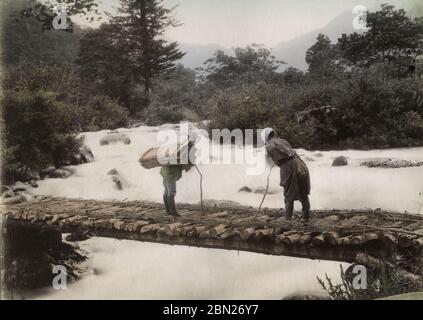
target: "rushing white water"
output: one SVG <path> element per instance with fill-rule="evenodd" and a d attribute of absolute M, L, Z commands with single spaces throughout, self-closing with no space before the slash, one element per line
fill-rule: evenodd
<path fill-rule="evenodd" d="M 91 255 L 88 263 L 91 270 L 97 271 L 72 285 L 65 291 L 48 290 L 37 294 L 38 298 L 77 299 L 102 298 L 164 298 L 196 299 L 221 298 L 252 298 L 279 299 L 296 292 L 319 291 L 316 275 L 322 277 L 326 273 L 336 279 L 339 275 L 339 263 L 313 261 L 283 257 L 274 257 L 257 254 L 167 246 L 108 239 L 92 239 L 80 244 Z M 423 168 L 387 169 L 371 169 L 359 166 L 363 160 L 385 158 L 423 161 L 423 147 L 390 150 L 313 152 L 302 150 L 297 150 L 310 167 L 312 186 L 311 202 L 313 209 L 341 209 L 382 208 L 387 210 L 417 212 L 423 202 Z M 156 146 L 158 128 L 141 127 L 134 129 L 122 129 L 132 140 L 131 145 L 117 144 L 100 147 L 99 140 L 107 135 L 107 131 L 86 133 L 86 143 L 92 150 L 95 156 L 95 162 L 75 167 L 73 176 L 67 179 L 50 179 L 39 182 L 39 189 L 34 189 L 34 194 L 93 199 L 145 200 L 162 201 L 162 181 L 158 170 L 145 170 L 138 163 L 139 156 L 150 147 Z M 260 194 L 238 193 L 240 187 L 247 186 L 253 189 L 264 188 L 269 168 L 259 176 L 246 175 L 246 165 L 205 165 L 199 167 L 204 175 L 204 199 L 231 200 L 246 205 L 258 206 L 262 198 Z M 193 170 L 185 174 L 178 184 L 177 202 L 198 203 L 200 196 L 198 174 Z M 282 205 L 282 189 L 278 186 L 279 172 L 274 170 L 271 177 L 271 189 L 279 193 L 268 196 L 264 206 L 277 208 Z M 117 170 L 123 183 L 123 190 L 118 190 L 107 173 L 112 169 Z M 349 166 L 336 168 L 331 166 L 334 158 L 342 155 L 349 159 Z M 243 149 L 235 148 L 239 153 Z"/>

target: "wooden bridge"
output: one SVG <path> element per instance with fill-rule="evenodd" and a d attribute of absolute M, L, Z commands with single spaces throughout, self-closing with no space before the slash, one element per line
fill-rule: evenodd
<path fill-rule="evenodd" d="M 3 208 L 7 225 L 41 231 L 53 231 L 57 233 L 88 234 L 93 236 L 177 245 L 247 251 L 275 255 L 282 255 L 314 259 L 354 262 L 359 253 L 367 253 L 373 257 L 388 258 L 401 253 L 421 254 L 423 245 L 423 216 L 390 212 L 379 210 L 337 211 L 313 211 L 311 222 L 305 224 L 297 220 L 289 222 L 280 217 L 277 210 L 265 209 L 259 215 L 256 209 L 249 207 L 232 207 L 208 206 L 203 214 L 200 206 L 183 204 L 178 207 L 181 217 L 176 219 L 166 215 L 162 204 L 147 202 L 133 202 L 103 201 L 41 197 L 32 201 Z"/>

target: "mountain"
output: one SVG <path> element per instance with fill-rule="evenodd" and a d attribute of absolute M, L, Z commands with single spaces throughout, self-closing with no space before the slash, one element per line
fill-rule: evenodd
<path fill-rule="evenodd" d="M 203 66 L 204 62 L 208 59 L 212 57 L 214 53 L 218 50 L 222 50 L 226 52 L 230 53 L 230 50 L 222 46 L 215 44 L 202 45 L 185 43 L 179 43 L 179 48 L 184 52 L 186 52 L 186 54 L 179 62 L 185 66 L 191 68 L 195 68 Z"/>
<path fill-rule="evenodd" d="M 314 30 L 303 35 L 297 37 L 289 41 L 282 42 L 273 48 L 273 53 L 277 58 L 286 62 L 288 67 L 291 66 L 304 71 L 308 69 L 305 59 L 306 51 L 314 44 L 319 33 L 322 33 L 328 36 L 333 42 L 337 42 L 337 39 L 344 33 L 352 33 L 357 31 L 353 27 L 353 14 L 350 12 L 345 12 L 334 19 L 323 28 Z"/>
<path fill-rule="evenodd" d="M 306 51 L 314 44 L 319 33 L 322 33 L 328 36 L 332 41 L 336 42 L 338 37 L 339 37 L 344 33 L 351 33 L 355 31 L 352 24 L 353 18 L 353 14 L 350 12 L 345 12 L 334 19 L 327 25 L 321 29 L 317 29 L 295 38 L 289 41 L 282 42 L 273 48 L 273 54 L 279 59 L 287 62 L 287 67 L 291 66 L 305 71 L 307 67 L 305 60 Z M 214 54 L 216 50 L 223 50 L 229 54 L 233 54 L 233 50 L 217 44 L 200 45 L 196 44 L 180 43 L 179 45 L 181 50 L 187 53 L 183 59 L 180 62 L 187 67 L 194 68 L 202 66 L 204 62 Z"/>
<path fill-rule="evenodd" d="M 415 4 L 409 11 L 411 16 L 414 17 L 423 17 L 423 4 Z"/>

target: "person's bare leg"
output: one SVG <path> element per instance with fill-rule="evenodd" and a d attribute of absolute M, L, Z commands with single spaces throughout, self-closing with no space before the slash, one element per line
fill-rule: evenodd
<path fill-rule="evenodd" d="M 163 183 L 164 189 L 163 200 L 165 207 L 166 212 L 169 216 L 171 214 L 170 211 L 168 201 L 168 191 L 167 182 L 164 178 Z"/>
<path fill-rule="evenodd" d="M 286 220 L 291 221 L 293 217 L 294 202 L 293 200 L 289 200 L 285 198 L 285 216 Z"/>
<path fill-rule="evenodd" d="M 302 206 L 303 215 L 303 219 L 306 221 L 309 221 L 310 219 L 310 203 L 308 195 L 304 195 L 301 200 Z"/>
<path fill-rule="evenodd" d="M 167 201 L 168 203 L 170 215 L 178 217 L 179 216 L 177 212 L 175 200 L 176 192 L 176 181 L 171 181 L 173 182 L 168 183 L 167 187 L 168 189 Z"/>

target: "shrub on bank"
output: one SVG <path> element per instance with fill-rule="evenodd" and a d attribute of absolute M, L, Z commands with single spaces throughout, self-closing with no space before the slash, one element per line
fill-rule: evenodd
<path fill-rule="evenodd" d="M 75 137 L 73 129 L 72 119 L 69 106 L 57 100 L 54 94 L 43 91 L 17 90 L 4 91 L 2 129 L 2 183 L 4 184 L 21 180 L 27 180 L 29 174 L 33 171 L 39 171 L 49 166 L 53 165 L 58 167 L 67 162 L 77 153 L 81 145 L 81 141 Z"/>
<path fill-rule="evenodd" d="M 276 87 L 268 85 L 255 85 L 230 88 L 216 92 L 209 100 L 209 116 L 211 128 L 246 129 L 255 129 L 271 126 L 278 130 L 280 136 L 292 142 L 293 146 L 314 149 L 342 149 L 353 148 L 360 149 L 423 146 L 423 93 L 418 81 L 413 78 L 394 79 L 380 73 L 379 68 L 352 72 L 346 75 L 336 83 L 311 83 L 306 86 L 300 85 L 284 87 Z M 312 111 L 306 122 L 299 122 L 300 114 Z"/>
<path fill-rule="evenodd" d="M 129 112 L 121 106 L 114 100 L 106 96 L 96 95 L 87 100 L 86 104 L 77 106 L 73 109 L 75 129 L 81 132 L 85 132 L 89 131 L 92 132 L 107 129 L 112 130 L 127 127 L 129 123 Z"/>

